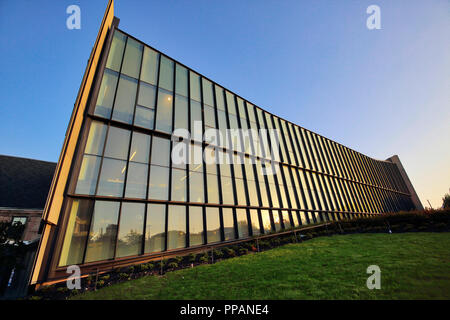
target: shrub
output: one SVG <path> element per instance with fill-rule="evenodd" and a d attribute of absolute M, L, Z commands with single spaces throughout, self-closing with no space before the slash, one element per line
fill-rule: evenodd
<path fill-rule="evenodd" d="M 187 257 L 187 261 L 190 263 L 192 263 L 196 262 L 197 259 L 197 255 L 194 253 L 190 253 Z"/>
<path fill-rule="evenodd" d="M 178 268 L 178 264 L 175 262 L 170 262 L 167 267 L 170 269 L 176 269 Z"/>
<path fill-rule="evenodd" d="M 99 279 L 106 281 L 110 279 L 110 275 L 108 274 L 103 276 Z"/>
<path fill-rule="evenodd" d="M 97 286 L 100 287 L 104 286 L 105 282 L 104 280 L 100 280 L 97 282 Z"/>
<path fill-rule="evenodd" d="M 248 249 L 243 247 L 241 247 L 238 252 L 239 252 L 240 255 L 243 255 L 248 254 Z"/>
<path fill-rule="evenodd" d="M 182 263 L 183 259 L 183 257 L 181 256 L 175 256 L 177 257 L 173 258 L 177 264 L 178 264 Z"/>
<path fill-rule="evenodd" d="M 215 249 L 213 252 L 215 258 L 219 259 L 223 257 L 224 255 L 223 251 L 220 249 Z"/>
<path fill-rule="evenodd" d="M 223 250 L 226 257 L 233 257 L 237 254 L 235 254 L 235 250 L 234 250 L 231 248 L 224 248 Z"/>
<path fill-rule="evenodd" d="M 121 272 L 123 273 L 119 273 L 119 278 L 122 279 L 127 279 L 129 278 L 129 274 L 127 273 Z"/>
<path fill-rule="evenodd" d="M 207 263 L 209 260 L 209 256 L 207 254 L 203 254 L 205 255 L 200 256 L 199 261 L 201 263 Z"/>

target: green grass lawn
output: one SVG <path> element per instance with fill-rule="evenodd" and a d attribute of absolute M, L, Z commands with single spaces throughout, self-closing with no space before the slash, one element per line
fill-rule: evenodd
<path fill-rule="evenodd" d="M 167 273 L 163 276 L 149 276 L 110 286 L 97 291 L 75 296 L 74 299 L 450 299 L 450 233 L 405 233 L 403 234 L 368 234 L 342 235 L 316 238 L 299 244 L 290 244 L 261 253 L 251 254 L 207 265 Z M 367 275 L 366 270 L 369 265 L 378 265 L 381 270 L 381 290 L 369 290 L 366 286 Z"/>

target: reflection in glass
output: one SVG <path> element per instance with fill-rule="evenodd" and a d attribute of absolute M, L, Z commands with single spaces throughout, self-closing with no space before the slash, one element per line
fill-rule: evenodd
<path fill-rule="evenodd" d="M 118 238 L 117 245 L 116 257 L 123 257 L 133 255 L 137 255 L 141 253 L 141 250 L 143 238 L 143 233 L 145 209 L 145 204 L 141 203 L 131 203 L 123 202 L 120 217 Z"/>
<path fill-rule="evenodd" d="M 190 71 L 190 98 L 195 100 L 197 101 L 201 101 L 200 82 L 200 76 L 197 74 Z"/>
<path fill-rule="evenodd" d="M 116 72 L 106 69 L 105 70 L 102 80 L 101 86 L 98 94 L 97 101 L 94 113 L 95 115 L 109 119 L 111 114 L 112 107 L 118 79 L 118 75 Z"/>
<path fill-rule="evenodd" d="M 112 118 L 114 120 L 130 124 L 132 123 L 134 110 L 136 93 L 137 89 L 137 80 L 123 75 L 121 75 L 119 81 L 114 107 Z"/>
<path fill-rule="evenodd" d="M 170 205 L 169 207 L 168 218 L 167 249 L 171 249 L 182 248 L 186 246 L 186 206 L 180 206 Z"/>
<path fill-rule="evenodd" d="M 168 200 L 168 192 L 169 172 L 169 168 L 151 165 L 150 174 L 150 180 L 148 194 L 148 199 L 164 200 Z"/>
<path fill-rule="evenodd" d="M 190 199 L 189 197 L 190 202 L 204 202 L 204 198 L 203 179 L 203 173 L 201 172 L 195 172 L 191 171 L 190 173 L 189 171 L 190 193 Z"/>
<path fill-rule="evenodd" d="M 222 196 L 223 204 L 234 204 L 234 199 L 233 190 L 232 181 L 231 177 L 223 176 L 221 177 L 222 189 Z"/>
<path fill-rule="evenodd" d="M 158 137 L 154 136 L 156 137 L 153 137 L 152 150 L 152 154 L 151 163 L 153 164 L 165 166 L 169 166 L 170 154 L 170 140 L 164 138 Z"/>
<path fill-rule="evenodd" d="M 124 180 L 126 171 L 126 161 L 104 158 L 102 165 L 98 186 L 97 195 L 107 196 L 122 197 L 123 193 Z"/>
<path fill-rule="evenodd" d="M 183 128 L 187 130 L 189 130 L 188 125 L 188 99 L 185 97 L 180 95 L 176 95 L 175 98 L 175 118 L 174 122 L 175 128 L 173 129 Z"/>
<path fill-rule="evenodd" d="M 202 80 L 203 90 L 203 102 L 208 105 L 210 106 L 214 106 L 213 90 L 212 83 L 208 80 L 203 78 Z"/>
<path fill-rule="evenodd" d="M 149 108 L 153 108 L 155 107 L 156 97 L 156 89 L 153 85 L 147 84 L 144 82 L 140 82 L 138 100 L 138 104 Z"/>
<path fill-rule="evenodd" d="M 250 215 L 252 227 L 252 231 L 254 236 L 257 235 L 259 235 L 261 232 L 260 226 L 259 219 L 258 211 L 255 209 L 250 209 Z"/>
<path fill-rule="evenodd" d="M 98 155 L 102 155 L 105 138 L 106 134 L 107 126 L 102 123 L 97 121 L 93 121 L 90 126 L 89 133 L 85 149 L 85 153 L 90 154 Z"/>
<path fill-rule="evenodd" d="M 114 253 L 117 231 L 117 226 L 120 202 L 100 201 L 96 201 L 93 214 L 86 252 L 85 263 L 95 261 L 99 261 L 114 258 Z"/>
<path fill-rule="evenodd" d="M 142 55 L 143 45 L 129 37 L 126 46 L 125 53 L 123 61 L 121 73 L 135 78 L 139 78 L 139 74 L 141 59 Z"/>
<path fill-rule="evenodd" d="M 235 239 L 234 219 L 233 214 L 233 209 L 231 208 L 224 208 L 222 209 L 224 234 L 225 239 L 223 240 L 228 240 Z"/>
<path fill-rule="evenodd" d="M 236 214 L 238 230 L 238 237 L 241 238 L 245 238 L 249 236 L 248 228 L 248 224 L 247 215 L 246 209 L 236 209 Z"/>
<path fill-rule="evenodd" d="M 140 127 L 142 127 L 148 129 L 153 129 L 154 119 L 154 110 L 152 109 L 147 108 L 139 106 L 136 106 L 135 116 L 134 125 Z"/>
<path fill-rule="evenodd" d="M 130 131 L 116 127 L 110 127 L 108 134 L 107 142 L 106 144 L 104 156 L 119 159 L 126 160 L 127 158 L 129 145 L 130 135 Z"/>
<path fill-rule="evenodd" d="M 157 81 L 158 63 L 159 57 L 159 53 L 145 46 L 144 45 L 144 50 L 143 57 L 141 75 L 141 80 L 145 81 L 151 84 L 156 85 Z"/>
<path fill-rule="evenodd" d="M 67 224 L 65 236 L 59 262 L 59 266 L 64 266 L 82 263 L 83 256 L 88 234 L 91 215 L 91 206 L 92 202 L 88 200 L 73 200 L 72 204 L 68 208 L 70 211 L 69 220 Z"/>
<path fill-rule="evenodd" d="M 76 188 L 75 193 L 80 194 L 86 194 L 91 195 L 95 194 L 95 190 L 98 176 L 99 166 L 100 168 L 101 157 L 88 155 L 84 155 L 79 174 Z"/>
<path fill-rule="evenodd" d="M 189 238 L 189 242 L 190 246 L 200 245 L 204 243 L 203 219 L 203 211 L 202 207 L 191 206 L 190 208 L 189 206 L 189 231 L 190 235 Z"/>
<path fill-rule="evenodd" d="M 147 175 L 148 165 L 139 163 L 130 162 L 128 166 L 128 171 L 126 188 L 125 197 L 130 198 L 136 198 L 145 199 L 146 195 L 147 181 Z"/>
<path fill-rule="evenodd" d="M 112 69 L 116 71 L 119 71 L 121 65 L 124 47 L 125 47 L 126 36 L 122 33 L 118 31 L 115 31 L 114 34 L 112 42 L 106 65 L 107 68 Z"/>
<path fill-rule="evenodd" d="M 145 236 L 145 253 L 156 252 L 165 250 L 164 244 L 165 240 L 165 223 L 166 217 L 165 210 L 166 206 L 162 204 L 148 204 L 147 209 L 146 229 Z"/>
<path fill-rule="evenodd" d="M 267 210 L 261 210 L 261 217 L 263 225 L 264 233 L 267 233 L 272 231 L 272 226 L 269 211 Z"/>
<path fill-rule="evenodd" d="M 291 228 L 291 224 L 289 216 L 289 212 L 285 210 L 282 211 L 282 215 L 284 226 L 284 228 L 287 229 Z"/>
<path fill-rule="evenodd" d="M 207 235 L 207 239 L 208 243 L 217 242 L 221 240 L 220 231 L 220 225 L 219 210 L 220 209 L 216 208 L 207 207 L 206 209 L 206 213 Z"/>
<path fill-rule="evenodd" d="M 133 132 L 132 144 L 131 145 L 129 161 L 145 163 L 148 163 L 149 159 L 149 155 L 151 136 L 144 134 L 136 132 Z"/>
<path fill-rule="evenodd" d="M 182 95 L 186 97 L 188 96 L 188 70 L 184 67 L 178 64 L 176 64 L 176 83 L 175 87 L 176 89 L 176 93 Z"/>
<path fill-rule="evenodd" d="M 281 230 L 281 226 L 280 215 L 278 210 L 273 210 L 272 213 L 275 229 L 276 231 L 280 231 Z"/>
<path fill-rule="evenodd" d="M 217 175 L 213 174 L 207 174 L 207 185 L 208 199 L 208 203 L 219 203 L 219 194 L 218 183 L 218 179 Z"/>
<path fill-rule="evenodd" d="M 187 199 L 186 180 L 187 182 L 186 170 L 180 169 L 172 168 L 172 173 L 171 194 L 171 200 L 174 201 L 186 201 Z"/>
<path fill-rule="evenodd" d="M 173 91 L 173 86 L 174 66 L 174 62 L 168 58 L 164 56 L 161 56 L 160 68 L 159 83 L 159 87 L 162 88 L 166 89 L 170 91 Z"/>
<path fill-rule="evenodd" d="M 157 112 L 156 123 L 156 129 L 168 133 L 172 133 L 172 110 L 173 98 L 171 93 L 163 89 L 159 89 L 158 96 Z"/>

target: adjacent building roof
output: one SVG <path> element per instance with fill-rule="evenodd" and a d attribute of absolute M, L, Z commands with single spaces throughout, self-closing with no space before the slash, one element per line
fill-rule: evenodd
<path fill-rule="evenodd" d="M 0 155 L 0 208 L 16 208 L 39 209 L 43 209 L 45 205 L 46 200 L 56 166 L 56 163 L 31 159 L 22 158 L 10 156 Z"/>

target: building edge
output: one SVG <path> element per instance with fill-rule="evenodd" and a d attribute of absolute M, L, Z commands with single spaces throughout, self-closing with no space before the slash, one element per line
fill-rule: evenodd
<path fill-rule="evenodd" d="M 400 160 L 398 155 L 394 155 L 385 161 L 389 161 L 395 164 L 399 170 L 400 173 L 403 180 L 404 181 L 411 196 L 411 199 L 417 211 L 418 210 L 424 210 L 424 208 L 412 184 Z"/>
<path fill-rule="evenodd" d="M 42 216 L 41 224 L 39 232 L 41 235 L 39 245 L 35 256 L 33 265 L 28 283 L 33 287 L 39 287 L 40 283 L 45 282 L 46 278 L 47 270 L 49 266 L 49 257 L 54 246 L 55 235 L 59 226 L 58 224 L 66 190 L 67 180 L 72 168 L 72 164 L 84 122 L 84 116 L 96 73 L 97 69 L 99 65 L 104 46 L 108 44 L 110 30 L 118 26 L 120 20 L 114 16 L 114 0 L 109 0 L 92 50 L 84 73 L 66 132 L 64 141 L 52 181 Z"/>

